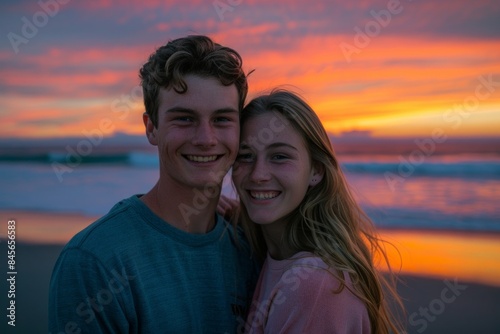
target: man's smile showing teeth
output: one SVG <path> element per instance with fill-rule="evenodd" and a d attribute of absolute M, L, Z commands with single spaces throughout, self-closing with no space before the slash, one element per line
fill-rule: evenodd
<path fill-rule="evenodd" d="M 186 155 L 187 159 L 194 162 L 209 162 L 214 161 L 217 159 L 217 155 L 205 156 L 200 156 L 190 155 Z"/>
<path fill-rule="evenodd" d="M 250 194 L 252 198 L 261 200 L 266 199 L 271 199 L 276 197 L 281 193 L 277 191 L 250 191 Z"/>

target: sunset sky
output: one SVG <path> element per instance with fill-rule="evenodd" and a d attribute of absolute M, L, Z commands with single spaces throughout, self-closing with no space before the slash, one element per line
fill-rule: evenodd
<path fill-rule="evenodd" d="M 318 113 L 328 131 L 337 134 L 353 131 L 368 131 L 374 136 L 430 136 L 437 128 L 449 136 L 500 136 L 500 2 L 496 0 L 451 0 L 439 1 L 419 0 L 305 1 L 265 0 L 100 1 L 51 0 L 29 1 L 8 0 L 0 3 L 0 27 L 2 35 L 0 42 L 0 138 L 81 136 L 84 132 L 99 129 L 107 136 L 116 132 L 142 134 L 142 95 L 139 87 L 138 70 L 154 50 L 169 40 L 191 34 L 207 34 L 217 42 L 234 48 L 243 56 L 245 71 L 256 70 L 249 77 L 250 97 L 279 85 L 288 85 L 302 94 Z M 111 120 L 111 126 L 102 127 L 103 119 Z"/>

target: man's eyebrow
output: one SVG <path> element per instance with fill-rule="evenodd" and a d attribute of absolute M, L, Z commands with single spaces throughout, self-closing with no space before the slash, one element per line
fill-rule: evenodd
<path fill-rule="evenodd" d="M 238 113 L 240 112 L 236 109 L 229 107 L 225 108 L 223 108 L 215 110 L 214 113 L 218 114 L 221 113 Z"/>
<path fill-rule="evenodd" d="M 287 143 L 281 142 L 276 142 L 266 146 L 267 149 L 272 148 L 280 148 L 285 147 L 290 148 L 296 151 L 298 151 L 298 149 L 294 146 Z M 251 149 L 251 147 L 249 145 L 244 142 L 243 141 L 240 145 L 240 149 Z"/>
<path fill-rule="evenodd" d="M 180 113 L 194 114 L 198 113 L 194 110 L 190 108 L 180 107 L 173 107 L 168 109 L 164 112 L 169 113 Z M 223 108 L 217 109 L 212 112 L 212 114 L 221 114 L 234 113 L 238 113 L 239 111 L 238 110 L 233 108 L 227 107 L 228 108 Z"/>
<path fill-rule="evenodd" d="M 167 113 L 188 113 L 193 114 L 196 112 L 193 109 L 181 107 L 173 107 L 166 110 L 164 111 Z"/>

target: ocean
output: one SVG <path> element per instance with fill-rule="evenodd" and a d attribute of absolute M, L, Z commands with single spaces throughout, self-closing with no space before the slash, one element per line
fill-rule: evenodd
<path fill-rule="evenodd" d="M 340 154 L 339 159 L 356 198 L 378 227 L 400 229 L 450 230 L 500 232 L 500 154 L 459 154 L 428 156 L 418 156 L 358 154 L 354 155 Z M 119 149 L 96 155 L 70 156 L 66 153 L 39 150 L 21 155 L 0 154 L 0 210 L 41 211 L 55 213 L 74 213 L 92 216 L 102 216 L 118 201 L 131 195 L 147 192 L 158 179 L 158 159 L 155 151 L 138 149 L 134 147 L 123 146 Z M 230 178 L 224 180 L 223 193 L 234 196 Z"/>
<path fill-rule="evenodd" d="M 500 153 L 466 154 L 437 154 L 422 156 L 395 153 L 388 149 L 382 154 L 365 153 L 347 154 L 343 152 L 337 154 L 355 196 L 380 230 L 391 266 L 401 279 L 398 290 L 405 303 L 409 317 L 408 333 L 421 332 L 422 309 L 429 310 L 433 320 L 429 321 L 426 333 L 459 332 L 494 332 L 498 327 L 498 301 L 500 282 Z M 16 301 L 18 316 L 17 328 L 22 332 L 36 332 L 46 328 L 48 287 L 53 266 L 64 244 L 77 232 L 108 211 L 116 202 L 131 195 L 147 192 L 158 179 L 158 159 L 155 151 L 149 146 L 130 144 L 83 146 L 84 141 L 74 139 L 73 143 L 51 146 L 47 142 L 16 145 L 9 143 L 0 148 L 0 212 L 3 222 L 0 227 L 0 245 L 6 254 L 7 219 L 16 219 L 16 259 L 18 266 Z M 230 179 L 226 177 L 223 184 L 223 193 L 234 197 Z M 380 148 L 353 143 L 354 150 L 360 147 L 367 151 Z M 7 291 L 7 281 L 0 285 L 0 290 Z M 416 147 L 409 142 L 410 153 Z M 477 305 L 484 305 L 479 312 Z M 79 156 L 70 152 L 81 152 Z M 382 264 L 380 270 L 387 270 Z"/>

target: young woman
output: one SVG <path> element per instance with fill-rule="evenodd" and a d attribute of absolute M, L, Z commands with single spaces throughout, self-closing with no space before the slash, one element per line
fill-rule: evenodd
<path fill-rule="evenodd" d="M 298 95 L 282 90 L 275 90 L 269 94 L 253 99 L 241 113 L 241 140 L 239 153 L 233 168 L 233 181 L 241 201 L 240 219 L 247 232 L 256 253 L 264 262 L 245 327 L 247 333 L 399 333 L 403 330 L 388 305 L 393 302 L 402 309 L 402 305 L 396 293 L 393 280 L 386 281 L 374 265 L 374 257 L 388 262 L 381 242 L 376 235 L 374 225 L 352 197 L 328 136 L 315 112 Z"/>

